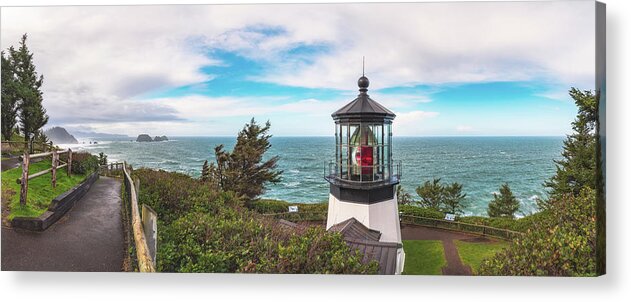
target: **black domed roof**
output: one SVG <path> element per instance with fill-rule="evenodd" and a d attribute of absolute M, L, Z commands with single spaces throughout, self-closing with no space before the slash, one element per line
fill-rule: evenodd
<path fill-rule="evenodd" d="M 367 77 L 363 76 L 359 78 L 358 83 L 360 93 L 357 98 L 338 110 L 331 115 L 336 120 L 342 119 L 365 120 L 365 119 L 373 121 L 376 119 L 379 120 L 392 120 L 396 116 L 393 112 L 369 97 L 367 93 L 367 88 L 369 85 L 369 81 Z"/>

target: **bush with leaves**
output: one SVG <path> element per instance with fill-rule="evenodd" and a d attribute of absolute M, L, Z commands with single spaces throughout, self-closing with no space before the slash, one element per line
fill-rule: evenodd
<path fill-rule="evenodd" d="M 293 230 L 278 227 L 274 220 L 266 218 L 255 212 L 243 207 L 240 197 L 233 193 L 216 191 L 205 183 L 179 173 L 142 169 L 133 171 L 133 177 L 140 180 L 139 202 L 150 205 L 158 214 L 158 242 L 157 265 L 158 271 L 179 272 L 249 272 L 272 273 L 334 273 L 355 274 L 376 273 L 379 265 L 375 262 L 367 263 L 363 261 L 363 255 L 351 250 L 338 233 L 328 233 L 322 228 L 315 228 L 304 230 Z M 313 207 L 326 207 L 326 204 L 318 204 Z M 260 204 L 270 204 L 269 200 Z"/>
<path fill-rule="evenodd" d="M 71 168 L 73 173 L 78 174 L 82 174 L 86 175 L 96 171 L 99 169 L 99 158 L 87 152 L 73 152 L 72 157 L 72 166 Z"/>
<path fill-rule="evenodd" d="M 431 208 L 426 208 L 420 207 L 413 205 L 399 205 L 399 212 L 404 215 L 408 215 L 413 216 L 430 218 L 437 219 L 444 219 L 445 213 L 435 209 Z"/>
<path fill-rule="evenodd" d="M 479 272 L 484 275 L 550 276 L 594 276 L 596 272 L 596 230 L 595 191 L 586 186 L 578 196 L 568 194 L 551 203 L 548 214 L 540 218 L 524 236 L 516 239 L 510 247 L 491 258 L 486 260 L 481 264 Z"/>

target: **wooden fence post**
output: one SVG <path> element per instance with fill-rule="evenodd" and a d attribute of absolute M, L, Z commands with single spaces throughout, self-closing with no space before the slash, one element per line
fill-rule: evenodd
<path fill-rule="evenodd" d="M 56 178 L 57 174 L 58 156 L 57 151 L 58 150 L 54 149 L 52 151 L 52 169 L 51 173 L 52 175 L 51 180 L 53 189 L 54 188 L 56 188 Z"/>
<path fill-rule="evenodd" d="M 68 154 L 67 169 L 67 173 L 69 177 L 71 176 L 72 160 L 72 150 L 70 149 L 68 149 Z"/>
<path fill-rule="evenodd" d="M 24 151 L 22 166 L 21 191 L 20 189 L 20 205 L 22 206 L 26 205 L 27 197 L 28 185 L 28 181 L 29 159 L 29 155 L 28 148 L 25 148 Z"/>
<path fill-rule="evenodd" d="M 140 179 L 136 178 L 134 182 L 135 189 L 137 198 L 139 199 L 140 187 Z"/>

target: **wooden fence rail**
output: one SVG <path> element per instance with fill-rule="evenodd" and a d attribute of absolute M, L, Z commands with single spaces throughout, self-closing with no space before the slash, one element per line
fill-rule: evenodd
<path fill-rule="evenodd" d="M 28 190 L 28 180 L 50 173 L 52 174 L 51 179 L 51 184 L 54 189 L 56 187 L 57 179 L 57 170 L 63 168 L 67 167 L 67 173 L 69 177 L 72 172 L 72 149 L 63 150 L 59 150 L 54 149 L 50 152 L 46 152 L 34 154 L 29 154 L 26 148 L 23 155 L 18 158 L 22 161 L 22 176 L 15 181 L 21 186 L 20 193 L 20 204 L 25 205 L 27 200 Z M 34 173 L 29 175 L 30 160 L 38 158 L 48 157 L 51 156 L 52 160 L 52 167 L 48 169 Z M 59 159 L 59 154 L 69 153 L 67 162 L 64 162 Z"/>
<path fill-rule="evenodd" d="M 400 214 L 400 221 L 403 223 L 444 229 L 470 233 L 510 240 L 523 235 L 523 233 L 515 231 L 487 226 L 460 222 L 423 217 L 410 215 Z M 274 213 L 262 214 L 263 216 L 270 217 L 277 219 L 285 219 L 293 222 L 306 221 L 318 221 L 327 219 L 327 212 L 283 212 L 281 213 Z"/>
<path fill-rule="evenodd" d="M 24 150 L 28 150 L 28 142 L 22 141 L 0 141 L 1 145 L 2 153 L 13 154 L 21 154 Z M 53 144 L 49 143 L 33 142 L 33 151 L 49 152 L 55 148 Z"/>
<path fill-rule="evenodd" d="M 513 239 L 523 235 L 523 233 L 506 229 L 502 229 L 488 226 L 445 220 L 423 217 L 401 214 L 400 217 L 402 223 L 445 229 L 471 233 L 482 235 L 495 237 L 509 240 L 513 240 Z"/>
<path fill-rule="evenodd" d="M 126 167 L 126 162 L 122 167 L 124 175 L 124 187 L 126 196 L 126 202 L 128 202 L 131 209 L 131 224 L 133 236 L 133 240 L 136 252 L 136 256 L 138 263 L 139 272 L 155 272 L 155 264 L 149 250 L 141 217 L 138 202 L 137 191 L 133 181 Z"/>
<path fill-rule="evenodd" d="M 123 171 L 124 163 L 122 162 L 114 162 L 116 163 L 111 163 L 103 165 L 100 165 L 100 174 L 108 176 L 112 176 L 113 172 L 118 171 L 122 172 Z"/>

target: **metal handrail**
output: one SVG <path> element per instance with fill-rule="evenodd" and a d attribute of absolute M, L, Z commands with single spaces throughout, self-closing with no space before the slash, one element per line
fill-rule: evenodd
<path fill-rule="evenodd" d="M 364 180 L 360 173 L 360 180 L 349 179 L 341 176 L 340 167 L 336 162 L 330 161 L 324 163 L 324 177 L 327 181 L 335 183 L 364 184 L 398 183 L 401 177 L 402 165 L 401 161 L 393 161 L 395 164 L 373 165 L 367 165 L 360 166 L 349 164 L 345 164 L 347 171 L 352 167 L 360 169 L 363 168 L 371 168 L 372 166 L 373 171 L 372 175 L 382 175 L 383 177 L 375 180 L 365 179 Z M 388 167 L 389 175 L 383 176 L 384 173 L 374 173 L 375 169 L 380 168 Z"/>

